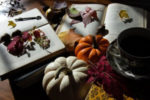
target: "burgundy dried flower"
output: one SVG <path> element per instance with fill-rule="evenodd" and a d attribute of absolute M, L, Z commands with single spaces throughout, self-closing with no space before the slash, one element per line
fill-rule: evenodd
<path fill-rule="evenodd" d="M 109 94 L 110 94 L 116 98 L 118 100 L 123 100 L 123 94 L 125 89 L 126 89 L 124 84 L 121 83 L 121 79 L 118 75 L 113 72 L 111 67 L 109 63 L 106 58 L 106 56 L 102 56 L 97 64 L 93 66 L 88 70 L 89 78 L 88 82 L 93 82 L 97 84 L 97 83 L 103 85 L 104 90 Z"/>
<path fill-rule="evenodd" d="M 23 32 L 22 37 L 22 38 L 24 42 L 28 40 L 31 41 L 32 40 L 32 36 L 28 33 L 30 32 Z"/>
<path fill-rule="evenodd" d="M 35 30 L 33 33 L 33 34 L 35 37 L 36 38 L 40 38 L 41 34 L 40 36 L 40 31 L 39 30 Z"/>
<path fill-rule="evenodd" d="M 50 45 L 50 41 L 46 36 L 44 32 L 39 29 L 38 30 L 34 30 L 27 32 L 23 32 L 23 34 L 20 30 L 20 33 L 19 31 L 16 32 L 15 33 L 11 38 L 12 38 L 8 44 L 7 46 L 6 44 L 8 52 L 16 56 L 19 56 L 23 54 L 23 52 L 24 54 L 26 50 L 24 49 L 27 49 L 28 45 L 29 47 L 28 41 L 32 41 L 32 38 L 34 38 L 35 42 L 39 44 L 41 48 L 42 47 L 43 49 L 47 49 Z M 19 34 L 17 33 L 19 32 Z"/>
<path fill-rule="evenodd" d="M 19 56 L 23 51 L 24 47 L 23 43 L 24 45 L 24 43 L 21 38 L 20 36 L 17 36 L 13 38 L 13 39 L 7 47 L 7 49 L 9 52 L 10 53 L 14 55 L 18 55 Z"/>

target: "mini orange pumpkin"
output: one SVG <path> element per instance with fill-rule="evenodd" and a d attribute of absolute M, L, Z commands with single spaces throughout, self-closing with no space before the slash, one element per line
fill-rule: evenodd
<path fill-rule="evenodd" d="M 77 57 L 78 58 L 83 60 L 87 62 L 91 61 L 92 63 L 96 63 L 99 59 L 100 57 L 106 53 L 107 47 L 109 46 L 109 42 L 106 38 L 105 40 L 102 35 L 97 35 L 95 36 L 89 35 L 86 36 L 81 38 L 75 48 L 75 54 Z"/>

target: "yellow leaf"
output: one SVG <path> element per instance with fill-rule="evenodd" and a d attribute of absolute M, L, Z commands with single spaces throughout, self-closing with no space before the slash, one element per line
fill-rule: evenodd
<path fill-rule="evenodd" d="M 121 10 L 119 14 L 120 18 L 129 18 L 129 16 L 126 10 Z"/>
<path fill-rule="evenodd" d="M 12 26 L 13 29 L 14 27 L 15 29 L 16 25 L 13 21 L 8 21 L 8 26 Z"/>

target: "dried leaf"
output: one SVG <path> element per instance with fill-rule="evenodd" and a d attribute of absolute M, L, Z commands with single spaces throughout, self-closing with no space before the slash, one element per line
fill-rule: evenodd
<path fill-rule="evenodd" d="M 99 20 L 98 19 L 96 10 L 91 9 L 93 8 L 87 7 L 86 7 L 85 11 L 80 11 L 80 16 L 81 14 L 83 25 L 84 23 L 84 27 L 88 26 L 87 25 L 95 20 Z M 71 22 L 71 24 L 77 24 L 72 22 Z M 76 17 L 75 18 L 71 17 L 71 18 L 75 19 Z M 76 9 L 75 12 L 77 12 Z M 79 19 L 79 21 L 80 21 L 80 20 Z"/>
<path fill-rule="evenodd" d="M 79 40 L 79 39 L 83 36 L 77 33 L 72 29 L 69 29 L 69 30 L 59 33 L 58 36 L 62 41 L 65 45 L 68 52 L 74 52 L 74 48 L 75 42 Z"/>
<path fill-rule="evenodd" d="M 8 21 L 8 26 L 12 26 L 12 28 L 15 28 L 16 27 L 16 23 L 15 23 L 12 21 Z"/>
<path fill-rule="evenodd" d="M 129 23 L 127 22 L 131 23 L 133 20 L 133 19 L 129 17 L 127 10 L 120 10 L 119 15 L 121 19 L 124 23 Z"/>
<path fill-rule="evenodd" d="M 85 27 L 90 23 L 92 22 L 91 15 L 90 13 L 81 12 L 82 20 L 84 24 L 84 28 Z"/>

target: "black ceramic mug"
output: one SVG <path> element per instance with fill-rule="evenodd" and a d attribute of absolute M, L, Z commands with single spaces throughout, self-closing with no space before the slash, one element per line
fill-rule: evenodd
<path fill-rule="evenodd" d="M 143 69 L 147 70 L 145 69 L 150 69 L 150 30 L 145 28 L 142 28 L 137 27 L 133 28 L 130 28 L 125 30 L 120 33 L 117 39 L 117 43 L 121 56 L 126 59 L 126 60 L 130 67 L 135 68 L 139 68 L 143 70 Z"/>

